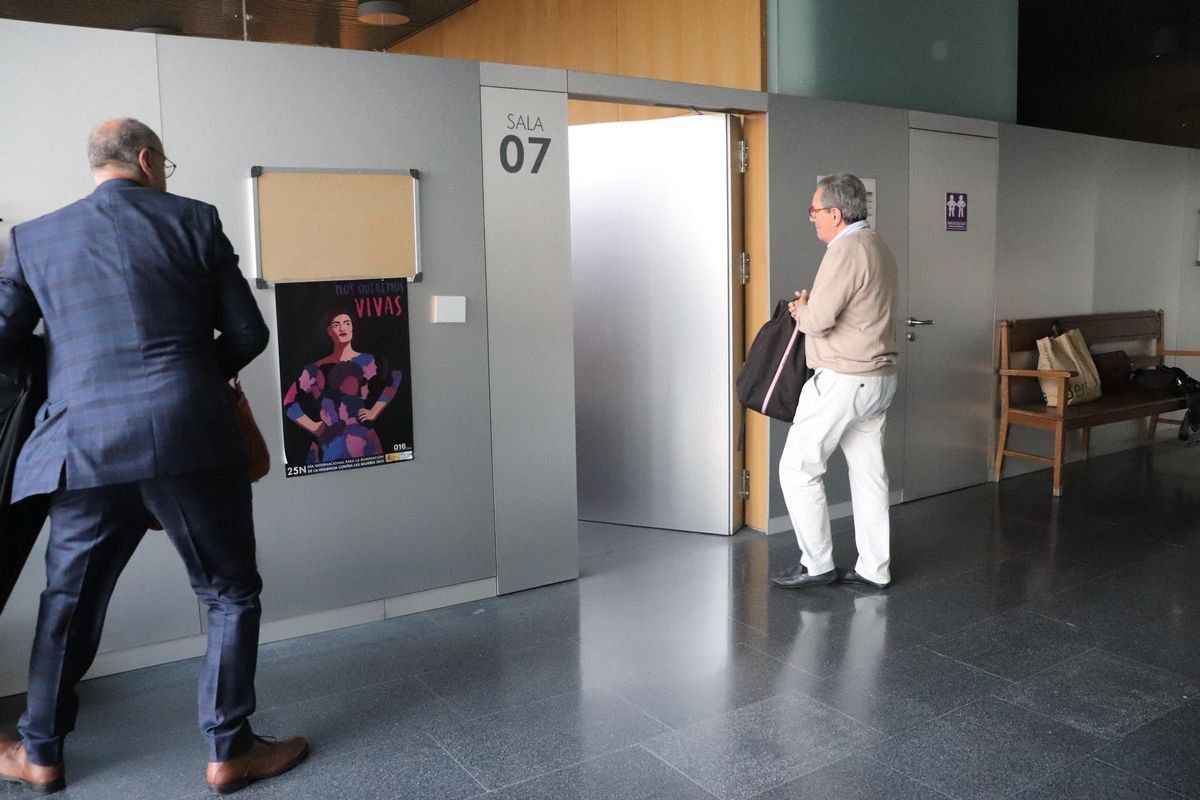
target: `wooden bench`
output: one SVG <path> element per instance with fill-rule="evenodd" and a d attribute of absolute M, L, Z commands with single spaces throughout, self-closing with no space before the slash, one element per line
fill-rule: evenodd
<path fill-rule="evenodd" d="M 1014 354 L 1026 353 L 1025 358 L 1036 368 L 1037 339 L 1050 335 L 1055 322 L 1062 331 L 1078 327 L 1088 345 L 1108 349 L 1120 342 L 1152 351 L 1141 355 L 1126 348 L 1135 368 L 1162 364 L 1166 356 L 1200 356 L 1200 351 L 1164 350 L 1163 311 L 1150 311 L 1097 314 L 1065 317 L 999 321 L 1000 426 L 993 472 L 994 482 L 1000 479 L 1004 458 L 1010 456 L 1053 466 L 1053 496 L 1061 496 L 1066 432 L 1082 429 L 1082 453 L 1086 459 L 1092 426 L 1148 417 L 1146 441 L 1152 442 L 1162 414 L 1186 410 L 1186 400 L 1177 394 L 1154 394 L 1130 389 L 1102 396 L 1097 400 L 1076 406 L 1048 407 L 1037 391 L 1025 391 L 1025 398 L 1013 396 L 1013 391 L 1032 382 L 1036 389 L 1038 378 L 1053 378 L 1059 381 L 1058 397 L 1066 397 L 1066 380 L 1075 373 L 1060 371 L 1040 371 L 1035 368 L 1014 368 Z M 1042 456 L 1006 448 L 1009 428 L 1014 425 L 1052 431 L 1054 435 L 1053 457 Z M 1177 420 L 1163 419 L 1166 423 L 1179 424 Z"/>

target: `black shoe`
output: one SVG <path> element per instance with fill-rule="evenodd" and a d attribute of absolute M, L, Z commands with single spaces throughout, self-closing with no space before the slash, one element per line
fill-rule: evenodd
<path fill-rule="evenodd" d="M 861 576 L 853 569 L 845 570 L 847 569 L 836 568 L 836 578 L 837 582 L 841 583 L 862 585 L 879 590 L 886 590 L 891 583 L 880 583 L 869 580 Z"/>
<path fill-rule="evenodd" d="M 773 581 L 785 579 L 789 580 L 807 573 L 807 569 L 802 563 L 798 562 L 794 565 L 771 576 Z"/>
<path fill-rule="evenodd" d="M 831 570 L 827 572 L 814 575 L 807 574 L 806 568 L 802 564 L 798 564 L 772 577 L 772 583 L 783 588 L 803 588 L 830 584 L 836 579 L 836 570 Z"/>

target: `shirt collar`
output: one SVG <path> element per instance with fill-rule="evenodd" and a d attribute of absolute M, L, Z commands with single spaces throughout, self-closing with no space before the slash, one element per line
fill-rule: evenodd
<path fill-rule="evenodd" d="M 112 178 L 97 185 L 95 191 L 103 191 L 128 188 L 142 188 L 142 184 L 130 179 L 122 178 Z"/>
<path fill-rule="evenodd" d="M 826 247 L 830 246 L 844 236 L 869 228 L 869 223 L 865 220 L 861 220 L 850 224 L 833 237 Z"/>

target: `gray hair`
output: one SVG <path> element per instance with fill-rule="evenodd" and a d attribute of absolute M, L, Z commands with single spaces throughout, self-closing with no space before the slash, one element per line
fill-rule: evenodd
<path fill-rule="evenodd" d="M 143 147 L 163 154 L 163 146 L 157 134 L 150 128 L 136 119 L 126 118 L 102 123 L 94 128 L 89 136 L 87 150 L 89 164 L 92 172 L 108 167 L 121 168 L 136 172 L 139 168 L 138 158 Z"/>
<path fill-rule="evenodd" d="M 848 173 L 839 173 L 821 178 L 818 182 L 818 188 L 823 190 L 821 202 L 827 207 L 835 207 L 841 210 L 843 219 L 847 224 L 867 219 L 867 193 L 864 185 L 858 177 Z"/>

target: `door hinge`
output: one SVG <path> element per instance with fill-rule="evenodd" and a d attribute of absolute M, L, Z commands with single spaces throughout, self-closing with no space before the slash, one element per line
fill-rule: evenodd
<path fill-rule="evenodd" d="M 748 284 L 750 281 L 750 259 L 747 252 L 743 251 L 740 255 L 740 281 L 743 286 Z"/>
<path fill-rule="evenodd" d="M 745 139 L 738 142 L 738 171 L 745 174 L 748 170 L 749 157 L 748 148 L 748 143 Z"/>
<path fill-rule="evenodd" d="M 750 483 L 751 479 L 750 472 L 748 469 L 743 468 L 741 476 L 741 488 L 739 492 L 739 498 L 744 501 L 750 498 Z"/>

